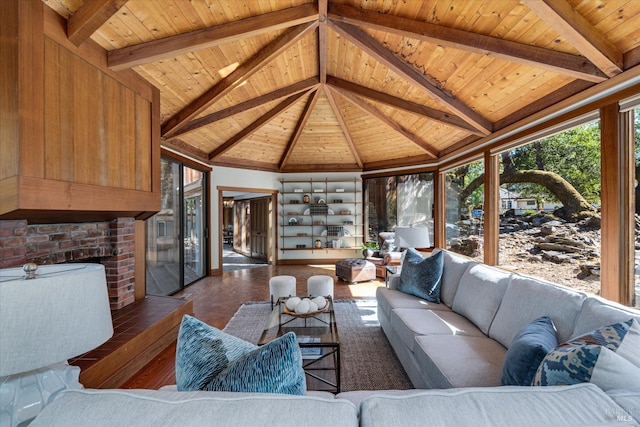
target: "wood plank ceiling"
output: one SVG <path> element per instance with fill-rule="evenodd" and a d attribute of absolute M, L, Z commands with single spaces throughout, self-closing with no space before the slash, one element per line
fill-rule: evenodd
<path fill-rule="evenodd" d="M 433 163 L 453 149 L 461 147 L 548 106 L 618 74 L 640 62 L 640 0 L 379 0 L 42 0 L 68 20 L 68 37 L 77 46 L 91 39 L 108 51 L 108 64 L 114 71 L 131 68 L 160 89 L 163 144 L 215 165 L 277 171 L 320 171 L 365 170 Z"/>

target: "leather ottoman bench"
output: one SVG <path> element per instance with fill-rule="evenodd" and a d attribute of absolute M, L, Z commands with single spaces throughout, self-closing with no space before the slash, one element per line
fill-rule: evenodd
<path fill-rule="evenodd" d="M 370 281 L 376 279 L 376 268 L 374 264 L 363 259 L 356 259 L 350 258 L 337 261 L 335 268 L 338 279 L 354 283 L 365 281 Z"/>

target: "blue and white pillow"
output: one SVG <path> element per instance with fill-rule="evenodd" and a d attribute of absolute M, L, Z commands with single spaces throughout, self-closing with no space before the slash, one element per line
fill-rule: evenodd
<path fill-rule="evenodd" d="M 590 382 L 595 384 L 605 391 L 615 389 L 636 389 L 640 383 L 640 362 L 638 350 L 640 343 L 640 325 L 636 320 L 632 319 L 626 322 L 622 322 L 600 328 L 570 340 L 560 345 L 547 354 L 540 365 L 533 380 L 532 385 L 542 386 L 553 385 L 567 385 L 585 382 Z"/>
<path fill-rule="evenodd" d="M 198 320 L 191 316 L 184 315 L 179 331 L 176 352 L 176 383 L 179 391 L 214 390 L 225 391 L 293 394 L 306 395 L 306 383 L 299 346 L 293 333 L 289 333 L 261 347 L 255 345 L 221 331 Z"/>

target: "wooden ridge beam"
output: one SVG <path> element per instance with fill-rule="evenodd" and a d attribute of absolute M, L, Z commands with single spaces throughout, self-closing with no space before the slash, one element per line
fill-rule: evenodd
<path fill-rule="evenodd" d="M 461 50 L 467 51 L 490 57 L 499 58 L 506 61 L 525 65 L 597 83 L 606 80 L 607 76 L 603 73 L 593 64 L 581 56 L 555 51 L 480 34 L 472 34 L 466 31 L 400 17 L 363 10 L 348 6 L 335 4 L 329 8 L 329 18 L 334 21 L 387 32 Z"/>
<path fill-rule="evenodd" d="M 318 86 L 319 82 L 317 77 L 313 77 L 257 97 L 196 119 L 191 121 L 174 134 L 176 136 L 190 132 L 218 121 L 232 116 L 261 106 L 265 104 Z"/>
<path fill-rule="evenodd" d="M 108 52 L 108 67 L 114 70 L 120 70 L 169 58 L 195 51 L 235 41 L 273 31 L 280 30 L 312 22 L 318 20 L 318 11 L 312 3 L 290 8 L 223 24 L 144 43 L 125 47 Z"/>
<path fill-rule="evenodd" d="M 436 149 L 416 135 L 389 118 L 376 108 L 349 92 L 341 90 L 337 90 L 339 94 L 351 102 L 365 112 L 373 116 L 379 120 L 384 124 L 399 133 L 422 149 L 432 158 L 438 158 L 438 153 Z"/>
<path fill-rule="evenodd" d="M 322 84 L 326 83 L 327 69 L 327 20 L 328 0 L 318 0 L 319 21 L 318 40 L 318 53 L 319 75 L 319 79 Z"/>
<path fill-rule="evenodd" d="M 450 126 L 478 135 L 484 136 L 484 134 L 461 119 L 446 112 L 444 112 L 383 93 L 367 87 L 329 75 L 326 82 L 331 86 L 351 92 L 357 95 L 380 103 L 434 120 L 444 124 Z"/>
<path fill-rule="evenodd" d="M 610 78 L 623 72 L 623 54 L 599 31 L 594 27 L 569 4 L 563 1 L 539 0 L 522 0 L 524 4 L 564 38 L 583 55 Z"/>
<path fill-rule="evenodd" d="M 259 51 L 247 61 L 242 64 L 231 73 L 170 118 L 162 125 L 162 137 L 172 137 L 193 118 L 247 80 L 265 65 L 315 29 L 317 22 L 313 23 L 299 25 L 288 30 Z"/>
<path fill-rule="evenodd" d="M 493 128 L 492 123 L 458 99 L 448 93 L 421 73 L 381 45 L 371 37 L 356 27 L 346 24 L 329 21 L 332 29 L 394 72 L 409 82 L 422 90 L 430 96 L 440 102 L 448 109 L 485 135 L 491 134 Z"/>
<path fill-rule="evenodd" d="M 313 109 L 315 106 L 319 97 L 320 91 L 317 88 L 309 98 L 299 119 L 292 135 L 288 142 L 283 154 L 279 162 L 279 170 L 285 167 L 290 156 L 298 141 L 303 129 L 307 122 Z"/>
<path fill-rule="evenodd" d="M 129 1 L 127 0 L 88 0 L 67 20 L 67 37 L 75 46 L 79 46 L 85 41 L 90 38 L 92 34 L 110 19 L 123 6 Z"/>
<path fill-rule="evenodd" d="M 265 114 L 253 122 L 248 126 L 221 145 L 209 154 L 209 160 L 213 160 L 221 155 L 250 135 L 258 130 L 272 119 L 295 103 L 299 99 L 309 92 L 300 92 L 287 98 Z"/>
<path fill-rule="evenodd" d="M 332 90 L 329 86 L 325 86 L 325 93 L 332 109 L 338 121 L 342 131 L 346 139 L 352 153 L 355 161 L 358 167 L 362 168 L 363 164 L 361 156 L 353 140 L 353 138 L 349 130 L 347 125 L 346 120 L 340 109 L 334 96 L 333 95 Z"/>

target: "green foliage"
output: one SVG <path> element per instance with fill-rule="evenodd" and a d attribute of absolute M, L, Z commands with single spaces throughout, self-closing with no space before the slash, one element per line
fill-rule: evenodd
<path fill-rule="evenodd" d="M 600 179 L 600 133 L 599 122 L 594 122 L 575 128 L 571 129 L 513 150 L 510 153 L 514 168 L 518 170 L 529 170 L 533 169 L 544 170 L 557 173 L 574 186 L 579 193 L 588 201 L 592 203 L 599 203 L 601 186 Z M 551 193 L 543 187 L 533 184 L 510 184 L 510 189 L 519 193 L 524 197 L 542 198 L 548 201 L 557 201 Z"/>
<path fill-rule="evenodd" d="M 475 162 L 459 167 L 447 173 L 447 179 L 451 182 L 456 184 L 461 189 L 465 188 L 473 181 L 481 175 L 484 174 L 484 161 L 480 160 Z M 482 185 L 474 191 L 464 202 L 468 206 L 477 207 L 481 207 L 483 203 L 484 193 L 484 186 Z"/>
<path fill-rule="evenodd" d="M 379 245 L 377 242 L 373 241 L 362 242 L 362 249 L 370 249 L 375 250 L 379 249 Z"/>

